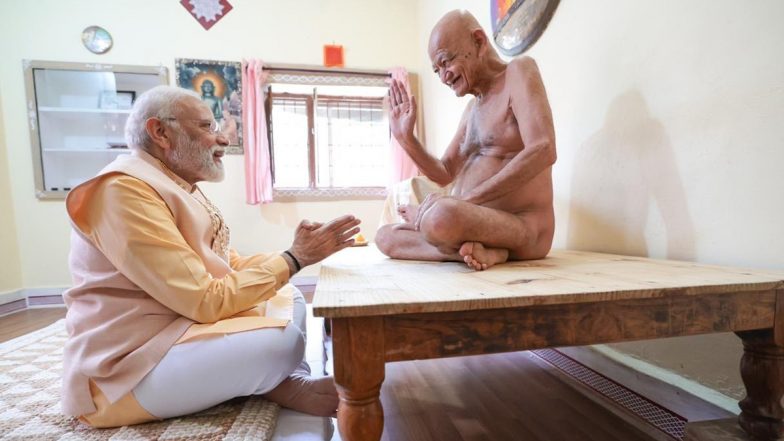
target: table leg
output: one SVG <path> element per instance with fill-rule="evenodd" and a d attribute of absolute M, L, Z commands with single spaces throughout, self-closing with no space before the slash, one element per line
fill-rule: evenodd
<path fill-rule="evenodd" d="M 340 398 L 338 413 L 338 427 L 343 441 L 377 441 L 381 438 L 384 422 L 383 411 L 380 399 L 380 391 L 384 378 L 384 346 L 383 319 L 379 317 L 349 318 L 333 319 L 332 330 L 335 381 Z"/>
<path fill-rule="evenodd" d="M 739 417 L 739 425 L 756 440 L 784 440 L 784 408 L 781 401 L 784 396 L 784 346 L 775 342 L 773 329 L 736 332 L 743 341 L 744 351 L 741 361 L 741 374 L 748 395 L 739 403 L 742 412 Z"/>

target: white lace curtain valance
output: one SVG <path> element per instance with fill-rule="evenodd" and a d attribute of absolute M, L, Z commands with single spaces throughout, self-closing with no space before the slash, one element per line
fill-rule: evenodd
<path fill-rule="evenodd" d="M 270 67 L 266 69 L 269 76 L 267 82 L 272 83 L 299 84 L 341 85 L 348 86 L 377 86 L 384 87 L 388 85 L 386 81 L 391 75 L 386 72 L 371 73 L 333 72 L 313 70 L 311 71 L 303 69 L 291 69 Z"/>

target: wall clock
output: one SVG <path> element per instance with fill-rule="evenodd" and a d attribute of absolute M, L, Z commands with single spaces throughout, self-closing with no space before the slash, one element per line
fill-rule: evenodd
<path fill-rule="evenodd" d="M 113 46 L 113 40 L 108 31 L 101 27 L 97 26 L 89 26 L 82 31 L 81 39 L 85 47 L 91 52 L 98 54 L 106 53 Z"/>
<path fill-rule="evenodd" d="M 501 52 L 509 56 L 514 56 L 523 52 L 536 42 L 546 28 L 560 0 L 491 0 L 491 11 L 493 34 L 494 41 Z"/>

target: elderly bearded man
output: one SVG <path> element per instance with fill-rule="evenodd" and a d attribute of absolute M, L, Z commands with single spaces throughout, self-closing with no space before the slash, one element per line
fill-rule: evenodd
<path fill-rule="evenodd" d="M 473 269 L 482 270 L 507 260 L 537 259 L 545 256 L 550 250 L 554 232 L 553 195 L 551 168 L 556 159 L 555 139 L 551 111 L 536 62 L 528 57 L 515 58 L 508 64 L 502 61 L 474 17 L 466 11 L 451 11 L 440 20 L 431 33 L 428 50 L 434 73 L 459 96 L 474 95 L 461 119 L 457 132 L 440 160 L 429 154 L 412 133 L 418 108 L 413 96 L 408 96 L 400 83 L 393 81 L 390 93 L 390 126 L 393 134 L 424 175 L 440 185 L 452 184 L 450 196 L 429 195 L 414 214 L 406 213 L 413 222 L 383 226 L 377 233 L 376 242 L 381 251 L 393 258 L 444 261 L 464 261 Z"/>
<path fill-rule="evenodd" d="M 182 415 L 205 409 L 233 397 L 260 394 L 280 405 L 315 415 L 333 415 L 339 403 L 332 378 L 312 378 L 304 361 L 305 305 L 301 293 L 287 283 L 294 273 L 352 244 L 360 221 L 347 215 L 326 224 L 303 221 L 296 230 L 292 246 L 281 254 L 276 253 L 241 256 L 229 247 L 229 230 L 220 213 L 195 183 L 202 181 L 220 181 L 224 174 L 222 159 L 227 142 L 210 110 L 197 94 L 178 88 L 160 85 L 138 97 L 126 124 L 126 138 L 133 153 L 119 157 L 95 177 L 70 191 L 66 205 L 73 227 L 70 266 L 74 286 L 64 294 L 68 309 L 66 323 L 69 335 L 64 354 L 63 411 L 95 427 L 111 427 Z"/>

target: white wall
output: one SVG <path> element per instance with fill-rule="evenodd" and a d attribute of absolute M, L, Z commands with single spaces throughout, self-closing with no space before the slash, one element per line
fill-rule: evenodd
<path fill-rule="evenodd" d="M 780 124 L 784 108 L 784 28 L 776 22 L 784 13 L 784 3 L 774 0 L 738 3 L 729 0 L 677 2 L 561 1 L 548 29 L 529 53 L 538 61 L 553 109 L 559 157 L 553 173 L 558 208 L 555 246 L 694 260 L 705 262 L 767 268 L 784 268 L 784 240 L 780 220 L 784 214 L 784 175 L 779 170 L 784 158 L 784 125 Z M 425 109 L 428 149 L 440 153 L 452 136 L 463 107 L 433 75 L 422 74 L 424 100 L 441 105 Z M 473 12 L 487 30 L 491 27 L 487 2 L 442 0 L 420 3 L 420 34 L 426 39 L 434 23 L 448 10 L 463 7 Z M 423 73 L 429 64 L 423 52 L 421 60 Z"/>
<path fill-rule="evenodd" d="M 0 68 L 0 80 L 3 90 L 0 112 L 5 123 L 3 161 L 0 195 L 5 196 L 2 180 L 10 180 L 19 251 L 22 285 L 26 288 L 69 285 L 70 281 L 67 268 L 69 226 L 62 201 L 40 201 L 35 198 L 29 135 L 26 126 L 22 59 L 168 66 L 173 84 L 175 58 L 194 58 L 238 61 L 244 58 L 260 58 L 268 62 L 318 65 L 322 64 L 322 45 L 335 43 L 345 46 L 346 67 L 380 69 L 401 65 L 415 72 L 419 61 L 413 48 L 420 44 L 416 16 L 415 0 L 390 1 L 380 0 L 310 0 L 291 2 L 232 0 L 233 9 L 209 31 L 205 31 L 177 1 L 139 0 L 44 0 L 30 1 L 0 0 L 6 21 L 0 29 L 0 53 L 4 54 Z M 349 211 L 365 221 L 365 235 L 372 240 L 382 207 L 382 201 L 271 204 L 263 207 L 245 205 L 242 160 L 238 155 L 225 159 L 229 178 L 223 184 L 205 186 L 205 190 L 222 210 L 232 230 L 233 243 L 242 253 L 288 247 L 293 236 L 293 229 L 301 218 L 326 220 Z M 81 46 L 80 31 L 88 25 L 102 25 L 114 36 L 114 47 L 105 55 L 93 55 Z M 4 239 L 3 248 L 12 248 Z"/>
<path fill-rule="evenodd" d="M 2 115 L 2 109 L 0 109 L 0 171 L 3 171 L 0 175 L 0 304 L 6 299 L 1 294 L 22 289 L 21 269 L 17 237 L 17 233 L 12 196 L 12 186 L 7 172 L 8 166 L 6 151 L 5 132 Z M 2 95 L 0 92 L 0 100 Z"/>
<path fill-rule="evenodd" d="M 559 157 L 554 169 L 557 226 L 554 246 L 761 268 L 784 269 L 784 175 L 780 170 L 784 160 L 784 25 L 784 2 L 773 0 L 742 2 L 722 0 L 643 2 L 598 1 L 561 1 L 547 31 L 529 53 L 538 61 L 553 109 Z M 726 393 L 737 389 L 738 338 L 728 335 L 618 345 L 624 350 L 704 381 L 708 375 L 731 377 Z M 429 150 L 440 153 L 451 138 L 463 107 L 436 78 L 424 73 L 422 94 L 431 107 L 424 110 Z M 462 7 L 474 13 L 486 29 L 490 29 L 489 2 L 434 0 L 420 3 L 420 34 L 426 39 L 434 23 L 448 10 Z M 721 355 L 713 375 L 706 372 L 712 364 L 696 357 L 694 347 L 707 348 L 699 356 L 710 360 L 710 352 Z M 679 361 L 674 359 L 673 345 L 677 345 Z"/>

